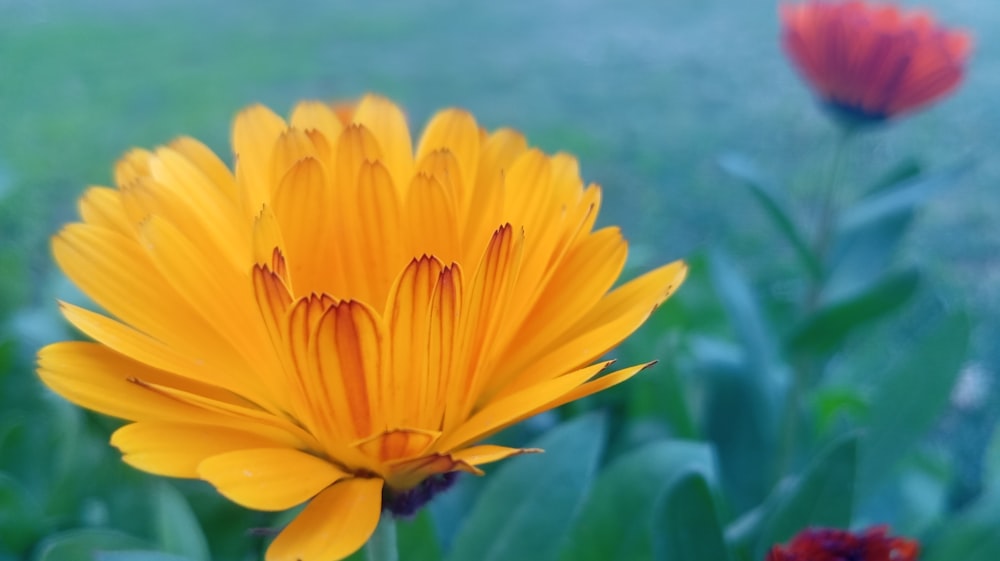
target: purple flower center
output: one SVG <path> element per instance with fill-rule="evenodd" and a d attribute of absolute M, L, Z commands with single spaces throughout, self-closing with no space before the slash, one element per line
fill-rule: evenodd
<path fill-rule="evenodd" d="M 410 517 L 414 515 L 436 495 L 449 489 L 457 479 L 458 472 L 451 472 L 433 476 L 423 481 L 415 487 L 406 491 L 395 491 L 387 488 L 383 495 L 382 508 L 390 512 L 397 517 Z"/>

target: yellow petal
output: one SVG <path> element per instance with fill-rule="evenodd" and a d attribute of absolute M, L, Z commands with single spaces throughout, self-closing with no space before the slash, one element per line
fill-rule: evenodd
<path fill-rule="evenodd" d="M 380 400 L 379 390 L 385 366 L 383 360 L 385 334 L 379 318 L 366 306 L 358 302 L 349 301 L 333 305 L 323 314 L 310 341 L 310 355 L 315 356 L 315 373 L 306 384 L 310 391 L 324 394 L 313 396 L 322 411 L 346 420 L 356 438 L 363 438 L 384 427 L 384 409 Z"/>
<path fill-rule="evenodd" d="M 386 480 L 386 485 L 397 491 L 405 491 L 413 488 L 432 476 L 457 471 L 461 471 L 479 476 L 485 473 L 481 470 L 465 462 L 453 459 L 450 454 L 433 453 L 411 459 L 392 463 Z"/>
<path fill-rule="evenodd" d="M 270 347 L 268 335 L 260 320 L 248 273 L 243 273 L 205 255 L 201 248 L 173 225 L 153 215 L 143 226 L 142 233 L 150 257 L 156 267 L 174 288 L 181 295 L 243 356 L 258 378 L 257 382 L 268 388 L 268 397 L 258 403 L 269 408 L 279 408 L 287 403 L 286 388 L 272 375 L 280 366 Z"/>
<path fill-rule="evenodd" d="M 204 459 L 226 452 L 248 448 L 260 448 L 277 445 L 276 443 L 258 434 L 237 429 L 198 424 L 145 421 L 122 426 L 112 435 L 111 444 L 123 452 L 123 460 L 134 467 L 155 474 L 176 477 L 193 478 L 200 477 L 197 468 Z"/>
<path fill-rule="evenodd" d="M 547 409 L 548 404 L 554 402 L 598 374 L 609 365 L 611 361 L 587 367 L 541 383 L 504 398 L 494 400 L 483 406 L 480 410 L 451 431 L 444 434 L 431 450 L 444 451 L 459 449 L 472 442 L 480 440 L 537 412 Z"/>
<path fill-rule="evenodd" d="M 522 376 L 539 357 L 559 348 L 552 344 L 599 303 L 618 278 L 624 266 L 627 253 L 627 246 L 618 229 L 613 227 L 594 233 L 572 248 L 558 264 L 537 297 L 537 302 L 508 345 L 508 351 L 491 385 L 496 388 Z M 547 371 L 549 378 L 583 363 L 572 363 L 558 369 Z M 521 387 L 535 380 L 525 380 Z M 566 290 L 566 286 L 575 286 L 574 290 Z"/>
<path fill-rule="evenodd" d="M 480 185 L 491 185 L 496 178 L 503 176 L 513 163 L 528 147 L 527 142 L 523 135 L 514 130 L 505 128 L 497 130 L 488 136 L 482 147 L 476 183 Z"/>
<path fill-rule="evenodd" d="M 250 235 L 237 203 L 194 164 L 178 152 L 169 148 L 159 148 L 150 162 L 150 172 L 153 179 L 160 184 L 154 195 L 160 198 L 170 197 L 175 201 L 171 206 L 176 209 L 177 215 L 167 217 L 203 244 L 212 244 L 211 253 L 229 258 L 234 267 L 244 267 L 250 257 Z"/>
<path fill-rule="evenodd" d="M 504 178 L 510 166 L 527 148 L 527 143 L 523 136 L 511 129 L 502 129 L 487 137 L 483 145 L 474 188 L 470 189 L 461 204 L 463 239 L 468 240 L 469 249 L 475 248 L 479 240 L 487 239 L 497 225 L 503 223 L 505 193 Z M 472 260 L 477 259 L 477 255 L 467 253 L 463 258 Z"/>
<path fill-rule="evenodd" d="M 243 209 L 246 216 L 251 218 L 257 215 L 264 204 L 269 200 L 272 180 L 272 152 L 279 136 L 287 127 L 285 121 L 263 105 L 254 105 L 240 112 L 234 121 L 232 132 L 232 144 L 236 159 L 236 177 Z"/>
<path fill-rule="evenodd" d="M 461 169 L 463 185 L 472 185 L 478 173 L 480 146 L 480 131 L 474 117 L 468 112 L 457 109 L 449 109 L 438 112 L 427 125 L 420 140 L 417 151 L 416 161 L 420 162 L 429 154 L 436 150 L 445 149 L 454 155 Z"/>
<path fill-rule="evenodd" d="M 507 427 L 528 418 L 612 387 L 629 379 L 655 363 L 649 363 L 623 369 L 582 384 L 605 368 L 610 362 L 594 365 L 543 383 L 490 403 L 453 433 L 441 438 L 433 448 L 441 450 L 461 447 L 486 438 Z"/>
<path fill-rule="evenodd" d="M 413 178 L 408 190 L 404 208 L 406 227 L 405 234 L 409 255 L 416 257 L 425 253 L 434 255 L 444 262 L 453 262 L 461 257 L 457 225 L 457 211 L 455 201 L 449 192 L 436 178 L 423 174 L 419 174 Z"/>
<path fill-rule="evenodd" d="M 297 104 L 292 113 L 290 121 L 291 125 L 309 134 L 322 160 L 328 165 L 332 164 L 333 149 L 342 130 L 343 126 L 338 118 L 330 107 L 322 102 L 314 101 L 305 101 Z M 313 132 L 317 133 L 322 136 L 322 141 L 318 141 Z"/>
<path fill-rule="evenodd" d="M 569 339 L 605 324 L 621 321 L 627 317 L 632 320 L 623 322 L 632 326 L 632 330 L 638 327 L 654 309 L 673 294 L 685 280 L 688 270 L 687 264 L 682 261 L 675 261 L 640 276 L 617 288 L 606 297 L 579 323 L 563 337 Z"/>
<path fill-rule="evenodd" d="M 207 351 L 225 353 L 232 349 L 171 286 L 158 273 L 149 258 L 136 241 L 109 229 L 83 224 L 69 224 L 52 241 L 52 253 L 63 272 L 87 295 L 103 308 L 124 322 L 156 338 L 190 356 L 196 356 Z"/>
<path fill-rule="evenodd" d="M 335 482 L 349 475 L 325 460 L 301 451 L 284 448 L 255 448 L 234 450 L 204 459 L 197 467 L 198 475 L 215 486 L 221 494 L 234 502 L 248 508 L 269 511 L 285 510 L 307 501 Z"/>
<path fill-rule="evenodd" d="M 286 175 L 291 168 L 306 158 L 317 159 L 318 155 L 314 142 L 304 131 L 294 128 L 290 128 L 281 133 L 276 141 L 272 157 L 271 185 L 273 190 Z"/>
<path fill-rule="evenodd" d="M 539 236 L 547 221 L 560 214 L 553 211 L 553 195 L 550 188 L 552 177 L 552 165 L 549 158 L 537 149 L 530 149 L 519 156 L 511 165 L 505 176 L 505 200 L 503 220 L 524 227 L 527 234 L 534 239 Z"/>
<path fill-rule="evenodd" d="M 221 190 L 234 205 L 240 205 L 240 196 L 233 174 L 226 165 L 213 151 L 197 140 L 186 136 L 174 140 L 169 144 L 170 148 L 181 154 L 196 166 L 215 186 Z"/>
<path fill-rule="evenodd" d="M 502 329 L 507 300 L 520 268 L 523 237 L 515 234 L 509 223 L 497 230 L 486 250 L 462 306 L 461 333 L 463 338 L 459 345 L 459 379 L 451 378 L 447 384 L 448 392 L 444 427 L 448 429 L 465 417 L 474 405 L 479 392 L 488 381 L 488 377 L 498 358 L 494 354 L 497 333 Z"/>
<path fill-rule="evenodd" d="M 138 178 L 143 177 L 147 177 L 149 173 L 148 161 L 152 155 L 148 150 L 140 149 L 133 149 L 128 152 L 116 163 L 114 172 L 116 185 L 120 187 L 124 187 L 130 184 Z"/>
<path fill-rule="evenodd" d="M 341 267 L 318 267 L 315 263 L 331 263 L 336 257 L 336 240 L 333 221 L 328 218 L 334 207 L 334 201 L 323 166 L 315 158 L 307 157 L 294 164 L 281 181 L 274 195 L 273 212 L 284 244 L 283 248 L 292 284 L 300 294 L 329 292 L 344 286 L 343 273 Z"/>
<path fill-rule="evenodd" d="M 80 214 L 85 222 L 113 230 L 124 235 L 134 235 L 134 227 L 124 209 L 120 192 L 114 189 L 103 187 L 90 187 L 79 201 Z"/>
<path fill-rule="evenodd" d="M 441 435 L 437 432 L 411 429 L 397 429 L 384 432 L 357 444 L 358 449 L 380 462 L 387 463 L 410 459 L 421 454 Z"/>
<path fill-rule="evenodd" d="M 427 353 L 427 377 L 421 390 L 423 396 L 417 396 L 419 407 L 413 407 L 420 420 L 417 426 L 438 428 L 443 425 L 445 409 L 449 402 L 449 390 L 453 381 L 461 380 L 460 368 L 464 367 L 461 345 L 462 335 L 460 331 L 463 301 L 462 274 L 460 266 L 456 264 L 442 270 L 436 284 L 429 311 Z"/>
<path fill-rule="evenodd" d="M 532 448 L 515 448 L 493 445 L 478 445 L 449 454 L 454 460 L 466 463 L 472 466 L 476 466 L 491 463 L 519 455 L 533 453 L 541 453 L 542 449 Z"/>
<path fill-rule="evenodd" d="M 353 115 L 353 121 L 362 125 L 372 133 L 379 144 L 383 162 L 391 173 L 394 184 L 406 186 L 413 172 L 413 148 L 408 125 L 404 114 L 400 108 L 386 98 L 375 95 L 365 95 L 358 104 Z"/>
<path fill-rule="evenodd" d="M 387 427 L 420 426 L 413 424 L 419 421 L 418 405 L 425 402 L 426 384 L 429 380 L 428 363 L 429 314 L 434 291 L 443 267 L 435 257 L 424 257 L 413 260 L 400 276 L 389 297 L 390 305 L 385 315 L 388 321 L 388 336 L 392 344 L 389 365 L 380 390 L 386 411 Z"/>
<path fill-rule="evenodd" d="M 687 268 L 683 262 L 676 262 L 646 274 L 614 290 L 583 316 L 571 329 L 565 330 L 559 338 L 551 342 L 547 349 L 529 364 L 525 365 L 514 381 L 498 393 L 502 396 L 510 394 L 559 372 L 564 372 L 590 362 L 602 356 L 641 326 L 658 305 L 671 295 L 683 281 Z"/>
<path fill-rule="evenodd" d="M 363 125 L 354 123 L 344 129 L 337 141 L 334 170 L 334 181 L 337 186 L 338 193 L 349 197 L 349 201 L 353 199 L 357 176 L 364 163 L 383 159 L 382 150 L 375 135 Z"/>
<path fill-rule="evenodd" d="M 454 201 L 457 210 L 463 205 L 462 201 L 467 197 L 467 192 L 474 186 L 464 184 L 460 164 L 450 150 L 442 148 L 428 153 L 419 163 L 417 173 L 426 175 L 435 178 L 441 185 L 450 200 Z"/>
<path fill-rule="evenodd" d="M 70 323 L 92 338 L 123 355 L 153 368 L 174 374 L 190 381 L 182 383 L 192 391 L 223 401 L 241 402 L 239 395 L 252 400 L 265 396 L 263 388 L 247 381 L 241 372 L 248 367 L 241 362 L 231 363 L 219 362 L 215 355 L 186 356 L 157 340 L 116 321 L 101 315 L 67 303 L 59 303 L 62 313 Z M 180 384 L 183 380 L 177 379 L 172 385 Z"/>
<path fill-rule="evenodd" d="M 355 275 L 359 280 L 357 299 L 376 305 L 384 300 L 398 273 L 414 255 L 407 255 L 404 250 L 404 241 L 400 235 L 402 220 L 401 203 L 389 173 L 381 162 L 365 162 L 358 175 L 357 207 L 354 212 L 358 228 L 356 235 L 360 247 L 355 257 L 364 260 L 353 265 Z"/>
<path fill-rule="evenodd" d="M 273 205 L 265 205 L 253 221 L 252 233 L 253 241 L 253 263 L 270 267 L 272 271 L 278 273 L 287 284 L 291 286 L 285 265 L 284 250 L 285 245 L 280 227 L 273 211 Z M 280 271 L 277 267 L 279 260 L 283 265 Z"/>
<path fill-rule="evenodd" d="M 38 373 L 43 382 L 50 388 L 72 402 L 104 414 L 129 420 L 152 419 L 188 419 L 194 417 L 206 418 L 204 413 L 196 408 L 151 391 L 134 381 L 139 379 L 186 387 L 193 391 L 199 391 L 195 383 L 146 366 L 99 344 L 84 342 L 61 342 L 44 347 L 38 354 Z"/>
<path fill-rule="evenodd" d="M 266 554 L 266 561 L 338 561 L 350 555 L 362 547 L 374 531 L 380 518 L 383 483 L 381 479 L 353 478 L 336 483 L 318 495 L 306 507 L 279 535 L 270 546 Z"/>

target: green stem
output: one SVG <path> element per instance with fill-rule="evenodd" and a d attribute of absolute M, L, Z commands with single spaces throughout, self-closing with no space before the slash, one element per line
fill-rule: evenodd
<path fill-rule="evenodd" d="M 367 561 L 399 561 L 397 546 L 397 534 L 395 521 L 391 513 L 384 513 L 381 518 L 373 534 L 368 541 L 366 548 L 366 557 Z"/>
<path fill-rule="evenodd" d="M 821 278 L 812 280 L 805 305 L 805 313 L 810 313 L 815 310 L 828 274 L 828 254 L 833 236 L 839 211 L 838 207 L 840 184 L 848 145 L 853 135 L 851 129 L 842 129 L 838 135 L 834 148 L 831 165 L 826 182 L 821 193 L 822 201 L 813 251 L 822 269 Z"/>
<path fill-rule="evenodd" d="M 848 145 L 853 135 L 853 129 L 841 129 L 834 146 L 831 166 L 821 193 L 822 200 L 813 249 L 814 254 L 822 269 L 822 276 L 811 278 L 802 307 L 802 317 L 807 317 L 818 308 L 825 283 L 828 279 L 828 254 L 833 237 L 842 197 L 838 196 Z M 802 356 L 796 359 L 793 366 L 793 377 L 785 405 L 782 453 L 778 466 L 780 476 L 792 470 L 795 457 L 794 451 L 798 437 L 800 406 L 808 387 L 817 378 L 816 370 L 823 368 L 810 357 Z"/>

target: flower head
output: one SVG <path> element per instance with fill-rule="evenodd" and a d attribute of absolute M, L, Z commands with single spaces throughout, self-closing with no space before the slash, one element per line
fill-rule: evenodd
<path fill-rule="evenodd" d="M 844 530 L 820 528 L 803 530 L 789 544 L 775 546 L 768 554 L 766 561 L 916 561 L 919 551 L 919 545 L 916 541 L 897 537 L 888 537 L 886 527 L 879 526 L 868 529 L 860 533 L 854 533 Z"/>
<path fill-rule="evenodd" d="M 810 0 L 797 4 L 783 4 L 780 8 L 783 47 L 798 69 L 837 118 L 849 125 L 878 123 L 897 115 L 915 110 L 946 95 L 960 83 L 972 43 L 968 34 L 940 27 L 932 17 L 923 11 L 905 12 L 892 4 L 871 4 L 863 0 L 831 1 Z"/>
<path fill-rule="evenodd" d="M 685 278 L 684 263 L 672 263 L 615 288 L 628 250 L 618 228 L 593 229 L 601 198 L 599 187 L 582 185 L 575 159 L 565 154 L 545 156 L 512 130 L 484 131 L 466 111 L 446 110 L 431 118 L 414 150 L 403 112 L 383 97 L 367 96 L 350 109 L 313 102 L 298 104 L 288 122 L 260 105 L 247 108 L 235 118 L 232 140 L 236 161 L 233 172 L 202 143 L 183 137 L 160 149 L 130 151 L 114 169 L 118 188 L 92 187 L 80 201 L 81 222 L 68 225 L 52 241 L 58 265 L 108 316 L 63 302 L 65 318 L 96 342 L 61 342 L 39 352 L 39 375 L 51 389 L 82 406 L 130 421 L 111 437 L 130 465 L 156 474 L 205 479 L 232 501 L 253 509 L 281 510 L 309 502 L 269 547 L 269 561 L 339 559 L 357 550 L 370 536 L 384 509 L 406 514 L 450 482 L 455 472 L 482 473 L 479 466 L 531 450 L 476 443 L 515 422 L 625 381 L 645 365 L 601 375 L 610 362 L 591 364 L 636 329 Z"/>

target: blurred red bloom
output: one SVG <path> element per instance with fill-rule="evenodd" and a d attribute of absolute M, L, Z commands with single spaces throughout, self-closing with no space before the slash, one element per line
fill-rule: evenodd
<path fill-rule="evenodd" d="M 765 561 L 916 561 L 919 551 L 919 544 L 914 540 L 887 536 L 887 527 L 879 526 L 857 533 L 837 529 L 815 528 L 805 530 L 796 535 L 787 545 L 779 545 L 772 547 Z"/>
<path fill-rule="evenodd" d="M 797 68 L 836 116 L 852 124 L 873 123 L 919 108 L 949 93 L 960 83 L 972 45 L 971 37 L 966 32 L 942 28 L 928 13 L 921 11 L 905 12 L 891 4 L 872 4 L 862 0 L 832 1 L 811 0 L 798 4 L 785 4 L 780 7 L 783 47 Z"/>

